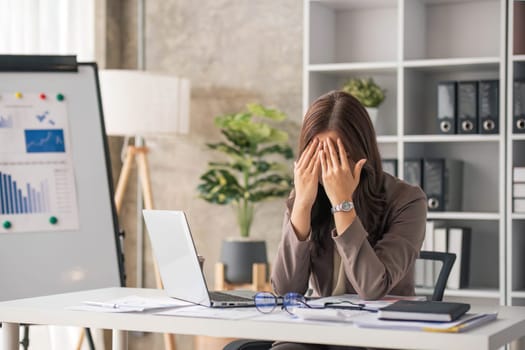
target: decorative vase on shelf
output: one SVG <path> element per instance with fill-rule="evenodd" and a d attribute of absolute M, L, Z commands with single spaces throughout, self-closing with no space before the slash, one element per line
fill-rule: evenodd
<path fill-rule="evenodd" d="M 239 237 L 226 238 L 222 243 L 220 261 L 225 265 L 225 280 L 230 283 L 235 284 L 248 283 L 252 283 L 252 267 L 254 263 L 262 263 L 267 264 L 266 242 L 263 240 Z"/>
<path fill-rule="evenodd" d="M 376 127 L 378 112 L 378 108 L 376 107 L 365 107 L 366 110 L 371 120 L 374 127 Z"/>

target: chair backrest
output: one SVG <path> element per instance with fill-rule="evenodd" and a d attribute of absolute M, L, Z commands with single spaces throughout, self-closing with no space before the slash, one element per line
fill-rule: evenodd
<path fill-rule="evenodd" d="M 450 273 L 456 258 L 456 254 L 443 252 L 427 251 L 421 251 L 419 257 L 420 260 L 441 261 L 441 268 L 439 272 L 437 280 L 434 286 L 433 296 L 432 294 L 431 300 L 436 301 L 442 301 L 444 293 Z"/>

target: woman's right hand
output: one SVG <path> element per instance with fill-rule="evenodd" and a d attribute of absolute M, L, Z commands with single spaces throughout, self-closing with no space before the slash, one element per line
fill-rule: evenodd
<path fill-rule="evenodd" d="M 317 195 L 319 181 L 319 176 L 320 162 L 318 154 L 320 149 L 319 139 L 314 138 L 302 153 L 298 161 L 295 162 L 294 171 L 294 182 L 295 194 L 294 207 L 299 206 L 310 211 Z"/>

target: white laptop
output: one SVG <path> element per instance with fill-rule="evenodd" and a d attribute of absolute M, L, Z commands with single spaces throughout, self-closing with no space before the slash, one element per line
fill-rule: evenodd
<path fill-rule="evenodd" d="M 170 297 L 197 304 L 210 307 L 229 307 L 254 306 L 254 291 L 233 291 L 215 292 L 209 291 L 202 271 L 199 262 L 187 219 L 183 211 L 167 210 L 143 210 L 143 214 L 164 288 Z"/>

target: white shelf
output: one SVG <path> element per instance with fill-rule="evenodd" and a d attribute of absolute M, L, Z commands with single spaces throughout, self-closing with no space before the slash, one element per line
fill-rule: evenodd
<path fill-rule="evenodd" d="M 512 58 L 513 61 L 516 62 L 525 62 L 525 55 L 513 55 Z"/>
<path fill-rule="evenodd" d="M 494 213 L 472 212 L 427 212 L 427 219 L 438 220 L 499 220 L 502 216 L 498 213 Z"/>
<path fill-rule="evenodd" d="M 525 140 L 525 134 L 512 134 L 511 137 L 512 140 L 517 141 L 521 141 Z"/>
<path fill-rule="evenodd" d="M 312 64 L 307 66 L 308 71 L 311 72 L 334 73 L 334 74 L 347 73 L 352 73 L 354 72 L 370 74 L 370 75 L 377 74 L 382 74 L 390 72 L 395 74 L 397 67 L 397 62 L 356 62 L 354 63 L 341 63 L 319 64 Z"/>
<path fill-rule="evenodd" d="M 512 291 L 511 293 L 511 297 L 516 298 L 525 298 L 525 291 Z"/>
<path fill-rule="evenodd" d="M 459 58 L 437 59 L 407 60 L 403 64 L 404 67 L 427 71 L 439 72 L 460 71 L 468 71 L 491 70 L 497 69 L 498 65 L 501 61 L 499 57 L 473 57 L 471 58 Z"/>
<path fill-rule="evenodd" d="M 399 137 L 395 136 L 387 135 L 381 135 L 377 136 L 377 142 L 381 144 L 388 143 L 396 143 L 399 141 Z"/>
<path fill-rule="evenodd" d="M 374 8 L 395 7 L 397 4 L 397 0 L 365 0 L 367 1 L 359 0 L 309 0 L 313 3 L 318 3 L 336 10 L 344 10 L 361 9 Z"/>
<path fill-rule="evenodd" d="M 497 135 L 477 135 L 479 134 L 465 135 L 458 134 L 450 135 L 445 134 L 441 135 L 406 135 L 402 137 L 402 140 L 406 142 L 422 142 L 427 142 L 431 143 L 436 142 L 497 142 L 501 140 L 501 136 Z"/>
<path fill-rule="evenodd" d="M 512 213 L 511 216 L 512 219 L 515 220 L 525 220 L 525 213 Z"/>
<path fill-rule="evenodd" d="M 444 296 L 462 297 L 481 298 L 499 298 L 500 294 L 498 290 L 494 289 L 470 289 L 445 289 Z M 416 294 L 432 295 L 433 291 L 431 288 L 422 288 L 416 287 Z"/>

